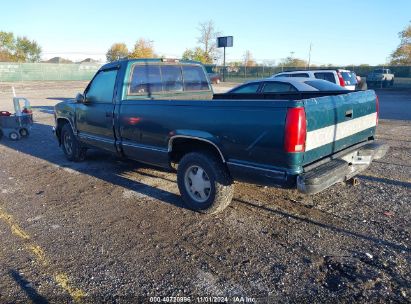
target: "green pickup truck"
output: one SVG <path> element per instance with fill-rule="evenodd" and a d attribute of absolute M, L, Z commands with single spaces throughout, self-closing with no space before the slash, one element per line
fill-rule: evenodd
<path fill-rule="evenodd" d="M 310 194 L 319 192 L 338 182 L 346 181 L 367 168 L 373 159 L 378 159 L 384 156 L 388 149 L 387 145 L 376 143 L 374 139 L 378 120 L 378 99 L 374 91 L 345 91 L 244 94 L 214 94 L 204 67 L 199 62 L 159 59 L 139 59 L 118 61 L 104 65 L 96 74 L 85 90 L 73 100 L 59 103 L 55 107 L 55 134 L 67 158 L 72 161 L 84 160 L 87 148 L 99 148 L 141 162 L 177 171 L 178 186 L 184 202 L 189 208 L 205 213 L 215 213 L 224 209 L 232 200 L 235 180 L 264 185 L 292 188 L 298 188 L 301 192 Z"/>

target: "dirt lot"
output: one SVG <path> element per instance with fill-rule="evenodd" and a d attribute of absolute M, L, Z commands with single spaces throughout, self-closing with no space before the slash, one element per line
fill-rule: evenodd
<path fill-rule="evenodd" d="M 392 146 L 388 156 L 376 162 L 360 177 L 361 183 L 356 187 L 340 184 L 310 198 L 297 192 L 237 183 L 234 202 L 224 212 L 215 216 L 200 215 L 184 208 L 178 193 L 175 174 L 157 170 L 92 150 L 84 163 L 71 163 L 66 161 L 51 132 L 53 122 L 52 107 L 59 99 L 73 96 L 86 85 L 81 82 L 49 83 L 15 83 L 18 94 L 29 98 L 33 103 L 36 123 L 29 138 L 16 142 L 3 138 L 0 142 L 0 296 L 0 302 L 109 302 L 129 303 L 150 300 L 139 296 L 188 296 L 192 302 L 202 302 L 197 296 L 227 296 L 232 303 L 239 296 L 252 298 L 261 302 L 409 302 L 411 298 L 411 121 L 381 120 L 377 137 Z M 0 106 L 10 101 L 9 83 L 0 85 Z"/>

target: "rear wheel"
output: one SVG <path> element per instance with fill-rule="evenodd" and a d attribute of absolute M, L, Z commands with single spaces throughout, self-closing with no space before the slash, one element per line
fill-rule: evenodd
<path fill-rule="evenodd" d="M 12 132 L 10 133 L 9 134 L 9 139 L 14 140 L 12 141 L 17 141 L 20 137 L 18 133 L 16 132 Z"/>
<path fill-rule="evenodd" d="M 84 160 L 86 155 L 86 148 L 82 147 L 74 135 L 74 134 L 70 125 L 69 124 L 65 124 L 62 128 L 61 135 L 61 143 L 63 151 L 66 156 L 67 159 L 71 161 L 76 161 L 76 162 Z"/>
<path fill-rule="evenodd" d="M 234 190 L 233 182 L 227 170 L 219 158 L 210 153 L 198 152 L 194 152 L 184 155 L 178 166 L 177 179 L 179 189 L 182 197 L 187 207 L 191 209 L 202 213 L 211 214 L 220 212 L 226 208 L 230 203 L 232 199 Z"/>
<path fill-rule="evenodd" d="M 25 128 L 23 128 L 19 130 L 20 136 L 23 137 L 28 137 L 29 135 L 29 131 Z"/>

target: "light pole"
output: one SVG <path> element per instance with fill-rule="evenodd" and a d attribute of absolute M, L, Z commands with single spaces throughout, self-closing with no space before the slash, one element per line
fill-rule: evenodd
<path fill-rule="evenodd" d="M 224 48 L 223 65 L 223 82 L 225 82 L 225 78 L 226 62 L 226 47 L 232 47 L 233 45 L 233 36 L 225 36 L 223 37 L 217 37 L 217 47 L 219 48 L 223 47 Z"/>

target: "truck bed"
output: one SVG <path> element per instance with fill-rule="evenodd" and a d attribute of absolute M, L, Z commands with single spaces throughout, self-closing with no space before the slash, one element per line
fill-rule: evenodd
<path fill-rule="evenodd" d="M 270 100 L 299 100 L 319 97 L 341 95 L 351 93 L 356 91 L 345 91 L 341 90 L 339 91 L 313 91 L 297 92 L 275 93 L 224 93 L 214 94 L 213 97 L 214 100 L 234 99 L 243 100 L 263 100 L 261 99 Z"/>

